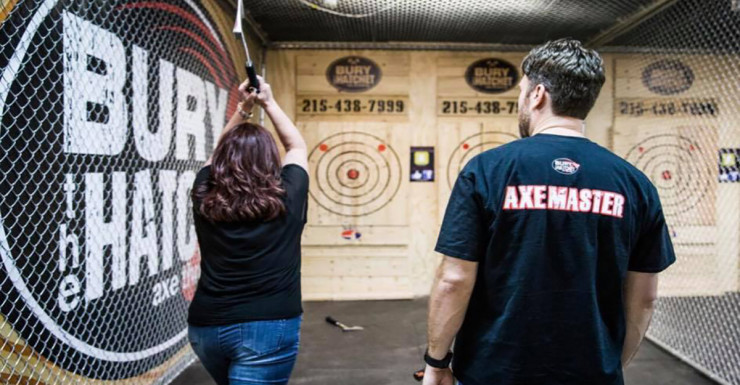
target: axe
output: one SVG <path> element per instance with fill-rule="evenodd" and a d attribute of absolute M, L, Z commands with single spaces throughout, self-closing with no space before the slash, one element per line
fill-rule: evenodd
<path fill-rule="evenodd" d="M 260 86 L 253 63 L 251 59 L 246 39 L 243 28 L 242 21 L 244 14 L 243 0 L 237 0 L 237 13 L 233 32 L 236 36 L 241 38 L 246 55 L 246 63 L 245 67 L 250 86 L 254 88 L 258 94 L 260 90 Z"/>
<path fill-rule="evenodd" d="M 359 331 L 364 330 L 364 328 L 360 326 L 348 326 L 338 321 L 332 317 L 331 316 L 327 316 L 326 318 L 326 322 L 342 329 L 343 332 L 354 331 Z"/>

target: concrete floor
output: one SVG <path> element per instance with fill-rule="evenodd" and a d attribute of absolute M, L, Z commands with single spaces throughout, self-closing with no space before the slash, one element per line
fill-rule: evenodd
<path fill-rule="evenodd" d="M 412 372 L 423 366 L 421 359 L 425 342 L 426 299 L 409 301 L 308 302 L 303 305 L 305 311 L 299 356 L 290 383 L 312 385 L 396 385 L 417 383 L 412 378 Z M 626 385 L 710 385 L 714 383 L 690 367 L 646 341 L 626 373 Z M 214 383 L 199 363 L 194 363 L 171 384 L 176 385 L 210 385 Z M 325 323 L 324 319 L 329 314 L 347 325 L 363 325 L 366 331 L 346 333 Z"/>

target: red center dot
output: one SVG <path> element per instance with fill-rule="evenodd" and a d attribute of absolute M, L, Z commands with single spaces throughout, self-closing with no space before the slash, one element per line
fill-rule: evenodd
<path fill-rule="evenodd" d="M 359 176 L 359 171 L 355 169 L 351 169 L 347 171 L 347 177 L 352 180 L 354 180 L 358 178 Z"/>
<path fill-rule="evenodd" d="M 470 145 L 469 147 L 469 144 L 466 143 L 462 145 L 462 148 L 465 150 L 469 149 Z"/>
<path fill-rule="evenodd" d="M 384 144 L 380 144 L 379 146 L 378 144 L 378 151 L 382 152 L 386 150 L 386 146 Z"/>
<path fill-rule="evenodd" d="M 327 151 L 328 149 L 328 145 L 324 144 L 322 144 L 319 146 L 319 150 L 323 152 Z"/>
<path fill-rule="evenodd" d="M 695 146 L 694 145 L 690 145 L 689 149 L 691 150 L 689 151 L 693 151 L 695 150 Z"/>
<path fill-rule="evenodd" d="M 640 147 L 638 148 L 639 152 L 642 152 L 640 153 L 644 152 L 644 148 L 643 147 Z"/>
<path fill-rule="evenodd" d="M 663 170 L 662 176 L 664 180 L 670 180 L 672 177 L 671 172 L 669 170 L 665 170 L 664 172 Z"/>

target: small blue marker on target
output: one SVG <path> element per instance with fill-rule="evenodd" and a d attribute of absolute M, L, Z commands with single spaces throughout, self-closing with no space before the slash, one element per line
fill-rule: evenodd
<path fill-rule="evenodd" d="M 347 229 L 349 230 L 343 230 L 341 236 L 345 239 L 350 240 L 354 239 L 358 239 L 361 237 L 361 233 L 357 231 L 352 229 Z"/>

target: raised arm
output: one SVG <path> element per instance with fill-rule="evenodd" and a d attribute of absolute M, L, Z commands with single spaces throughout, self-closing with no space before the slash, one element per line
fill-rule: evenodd
<path fill-rule="evenodd" d="M 272 93 L 270 84 L 266 83 L 262 77 L 258 76 L 260 83 L 260 93 L 251 92 L 247 100 L 253 100 L 264 109 L 274 126 L 279 138 L 285 149 L 286 153 L 282 165 L 295 164 L 307 170 L 308 166 L 307 155 L 307 146 L 300 132 L 274 99 Z"/>
<path fill-rule="evenodd" d="M 222 130 L 216 143 L 219 143 L 226 133 L 239 124 L 244 122 L 245 118 L 241 114 L 252 111 L 255 102 L 254 98 L 250 98 L 247 90 L 248 84 L 248 80 L 239 86 L 239 90 L 242 100 L 239 104 L 239 107 L 233 114 Z M 213 156 L 212 153 L 203 166 L 207 166 L 211 164 Z"/>

